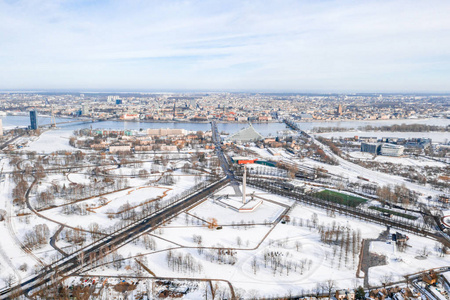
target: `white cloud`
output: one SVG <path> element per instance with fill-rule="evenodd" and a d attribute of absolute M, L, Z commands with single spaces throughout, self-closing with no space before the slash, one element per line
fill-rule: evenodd
<path fill-rule="evenodd" d="M 309 91 L 314 90 L 337 91 L 449 91 L 450 73 L 450 20 L 447 16 L 450 6 L 448 1 L 187 1 L 0 1 L 0 56 L 0 89 L 133 89 L 266 90 Z"/>

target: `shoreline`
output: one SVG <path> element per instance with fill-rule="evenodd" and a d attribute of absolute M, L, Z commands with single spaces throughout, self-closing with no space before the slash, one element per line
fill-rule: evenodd
<path fill-rule="evenodd" d="M 343 120 L 296 120 L 295 123 L 327 123 L 350 122 L 387 122 L 400 121 L 398 122 L 407 121 L 425 121 L 434 119 L 439 120 L 439 119 L 446 120 L 448 118 L 437 118 L 430 117 L 426 118 L 420 118 L 398 119 L 361 119 L 353 120 L 349 119 Z M 203 121 L 179 120 L 130 120 L 112 119 L 108 119 L 104 121 L 128 122 L 137 123 L 179 123 L 208 124 L 213 120 Z M 245 124 L 250 122 L 248 121 L 230 121 L 214 120 L 218 124 Z M 283 121 L 277 120 L 270 121 L 252 121 L 251 124 L 263 124 L 280 123 L 284 123 Z"/>
<path fill-rule="evenodd" d="M 408 122 L 432 120 L 432 119 L 441 120 L 448 120 L 448 118 L 440 117 L 422 117 L 420 118 L 414 118 L 392 119 L 350 119 L 328 120 L 319 120 L 315 119 L 303 120 L 295 120 L 296 123 L 328 123 L 351 122 L 394 122 L 396 121 L 401 122 L 408 121 Z M 135 120 L 122 120 L 118 118 L 111 118 L 102 121 L 114 121 L 142 123 L 198 123 L 200 124 L 205 123 L 209 123 L 213 120 L 202 121 L 182 120 L 149 120 L 145 119 Z M 234 121 L 214 120 L 216 123 L 227 124 L 242 124 L 249 123 L 249 121 Z M 7 115 L 0 115 L 0 118 L 5 117 L 26 117 L 29 115 L 26 113 L 22 113 L 12 114 L 8 112 Z M 282 123 L 284 122 L 280 120 L 272 120 L 270 121 L 252 121 L 251 123 L 259 124 Z M 64 116 L 56 115 L 55 118 L 76 120 L 78 119 L 70 116 Z M 51 115 L 38 115 L 38 117 L 51 118 Z M 87 119 L 91 119 L 93 118 L 87 117 L 83 117 Z M 101 119 L 95 119 L 97 121 Z"/>

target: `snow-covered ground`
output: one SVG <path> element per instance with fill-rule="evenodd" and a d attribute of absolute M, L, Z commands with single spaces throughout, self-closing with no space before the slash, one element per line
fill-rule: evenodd
<path fill-rule="evenodd" d="M 282 156 L 272 156 L 266 149 L 262 149 L 255 147 L 250 147 L 250 149 L 256 152 L 264 158 L 276 161 L 286 159 L 311 168 L 322 168 L 334 174 L 343 176 L 351 181 L 359 181 L 358 177 L 362 177 L 370 179 L 371 182 L 375 182 L 382 186 L 387 185 L 400 185 L 405 184 L 407 188 L 418 192 L 424 195 L 438 196 L 441 192 L 435 190 L 427 185 L 421 185 L 406 181 L 403 177 L 398 176 L 385 173 L 368 169 L 341 158 L 331 152 L 327 146 L 322 146 L 326 153 L 330 156 L 335 158 L 339 161 L 339 165 L 331 165 L 319 162 L 308 158 L 300 159 L 286 153 Z"/>
<path fill-rule="evenodd" d="M 350 157 L 365 160 L 373 161 L 383 163 L 388 163 L 404 165 L 409 166 L 421 166 L 446 167 L 446 164 L 433 160 L 421 157 L 406 156 L 402 157 L 396 157 L 384 156 L 378 155 L 374 157 L 374 155 L 370 153 L 357 151 L 349 152 Z"/>
<path fill-rule="evenodd" d="M 221 230 L 209 229 L 203 221 L 192 222 L 183 215 L 156 231 L 156 235 L 174 243 L 173 253 L 191 255 L 196 263 L 200 263 L 204 268 L 199 272 L 184 273 L 173 270 L 167 265 L 167 251 L 157 252 L 146 255 L 147 265 L 157 276 L 172 277 L 184 277 L 222 279 L 230 281 L 237 290 L 244 292 L 247 297 L 256 291 L 261 295 L 284 295 L 291 290 L 294 294 L 311 291 L 318 284 L 332 278 L 342 288 L 352 286 L 356 283 L 361 284 L 361 280 L 355 278 L 359 254 L 346 265 L 339 263 L 337 258 L 333 259 L 333 246 L 321 243 L 317 229 L 307 227 L 305 223 L 316 215 L 319 224 L 327 226 L 333 223 L 349 230 L 360 230 L 361 235 L 365 238 L 376 238 L 384 227 L 359 220 L 338 216 L 334 217 L 330 216 L 323 210 L 297 204 L 290 213 L 292 220 L 290 224 L 279 224 L 275 226 L 263 225 L 242 227 L 224 226 Z M 189 218 L 218 218 L 218 224 L 229 223 L 239 220 L 241 215 L 247 220 L 253 220 L 257 223 L 258 218 L 266 218 L 265 213 L 261 215 L 265 210 L 277 211 L 276 206 L 263 208 L 259 212 L 240 214 L 232 209 L 227 209 L 209 200 L 189 212 Z M 264 267 L 264 254 L 269 252 L 279 253 L 283 258 L 298 262 L 304 261 L 305 265 L 302 272 L 299 266 L 295 272 L 293 268 L 288 275 L 285 270 L 281 274 Z M 215 251 L 207 248 L 217 246 L 235 249 L 237 261 L 232 265 L 214 262 L 208 259 L 208 254 Z M 201 253 L 193 247 L 198 246 L 194 240 L 194 236 L 201 236 L 203 241 L 201 247 L 205 247 Z M 256 275 L 252 266 L 255 256 L 259 265 Z M 265 197 L 273 199 L 283 198 L 266 194 Z M 128 249 L 120 252 L 125 256 L 130 253 Z M 98 274 L 99 270 L 93 270 L 91 274 Z M 224 194 L 228 189 L 224 189 L 219 193 Z M 303 226 L 298 226 L 301 218 Z M 292 202 L 287 199 L 285 203 Z"/>
<path fill-rule="evenodd" d="M 43 132 L 36 141 L 32 142 L 22 149 L 28 151 L 35 151 L 38 153 L 49 153 L 61 150 L 65 150 L 72 151 L 77 150 L 69 145 L 69 138 L 73 135 L 72 131 L 64 129 L 54 129 Z"/>
<path fill-rule="evenodd" d="M 54 201 L 55 207 L 48 208 L 39 212 L 41 216 L 35 214 L 26 208 L 20 209 L 12 204 L 12 190 L 15 186 L 11 174 L 2 174 L 0 181 L 0 208 L 6 215 L 6 220 L 0 221 L 0 234 L 2 238 L 0 245 L 0 288 L 7 285 L 9 276 L 15 283 L 31 275 L 42 266 L 40 262 L 49 263 L 62 256 L 49 243 L 34 247 L 31 254 L 22 249 L 27 234 L 30 234 L 36 225 L 45 225 L 48 229 L 50 238 L 62 225 L 66 227 L 60 235 L 56 245 L 69 253 L 82 246 L 66 242 L 62 237 L 72 228 L 79 226 L 85 230 L 89 230 L 91 225 L 98 224 L 100 230 L 110 232 L 118 223 L 122 222 L 120 217 L 110 214 L 118 212 L 125 203 L 138 212 L 143 210 L 143 204 L 158 201 L 162 202 L 192 187 L 203 180 L 199 175 L 204 173 L 194 171 L 190 174 L 185 174 L 179 169 L 171 172 L 175 185 L 168 186 L 154 181 L 161 177 L 162 173 L 153 174 L 146 178 L 136 176 L 138 170 L 130 166 L 112 170 L 108 176 L 114 179 L 116 174 L 119 178 L 124 177 L 128 188 L 121 191 L 109 193 L 100 197 L 87 198 L 75 204 L 83 207 L 85 212 L 76 214 L 69 214 L 63 211 L 69 206 L 63 206 L 77 199 L 87 197 L 82 195 L 71 200 L 56 197 Z M 90 185 L 94 180 L 89 169 L 76 169 L 69 173 L 63 174 L 49 173 L 35 187 L 30 195 L 30 204 L 36 209 L 40 208 L 36 195 L 41 192 L 50 191 L 53 185 L 69 187 L 79 185 Z M 28 150 L 51 152 L 64 149 L 64 147 L 50 147 L 44 143 L 50 143 L 49 136 L 44 134 L 42 139 L 32 142 Z M 0 162 L 0 170 L 7 171 L 13 170 L 7 157 L 2 156 Z M 30 163 L 26 155 L 22 155 L 20 164 L 23 168 Z M 153 163 L 145 162 L 138 168 L 150 171 Z M 164 249 L 165 240 L 154 237 L 159 240 L 157 249 Z M 181 158 L 173 162 L 181 166 L 189 160 Z M 93 235 L 86 233 L 86 243 L 92 242 Z M 60 136 L 60 141 L 65 145 L 65 138 Z M 95 195 L 99 192 L 90 190 L 91 194 Z M 46 133 L 58 133 L 57 129 Z M 31 149 L 32 145 L 39 145 Z M 180 155 L 175 152 L 174 157 Z M 27 178 L 28 184 L 32 181 Z"/>
<path fill-rule="evenodd" d="M 433 268 L 448 266 L 450 265 L 450 255 L 440 256 L 438 251 L 435 250 L 436 241 L 431 239 L 403 232 L 409 237 L 408 245 L 404 252 L 400 252 L 394 242 L 388 243 L 382 241 L 372 242 L 370 248 L 370 252 L 386 256 L 388 265 L 372 267 L 369 270 L 369 283 L 372 285 L 380 285 L 383 278 L 387 275 L 391 276 L 393 281 L 403 280 L 405 274 L 410 274 Z M 426 252 L 426 258 L 421 257 Z"/>
<path fill-rule="evenodd" d="M 1 238 L 0 247 L 0 288 L 6 286 L 8 277 L 12 276 L 12 277 L 16 283 L 30 275 L 35 265 L 39 266 L 39 264 L 32 256 L 25 252 L 17 242 L 16 237 L 19 239 L 22 238 L 24 233 L 22 227 L 25 218 L 21 217 L 15 217 L 13 206 L 10 200 L 10 196 L 13 185 L 7 177 L 5 180 L 0 180 L 0 210 L 3 210 L 6 214 L 6 219 L 0 222 L 0 234 Z M 27 267 L 27 270 L 20 270 L 25 263 Z M 29 223 L 26 227 L 30 228 Z"/>
<path fill-rule="evenodd" d="M 251 188 L 247 188 L 247 195 L 255 192 L 254 196 L 258 199 L 262 199 L 264 202 L 251 213 L 240 212 L 220 205 L 217 200 L 209 200 L 189 211 L 193 215 L 205 220 L 215 218 L 220 225 L 227 225 L 252 222 L 253 223 L 265 223 L 272 222 L 277 218 L 278 218 L 285 208 L 285 207 L 270 201 L 264 201 L 266 199 L 274 201 L 272 198 L 265 193 Z M 217 195 L 225 195 L 226 193 L 230 193 L 230 195 L 234 195 L 234 190 L 230 187 L 228 187 L 217 193 Z"/>
<path fill-rule="evenodd" d="M 200 204 L 165 223 L 157 229 L 147 233 L 116 251 L 124 260 L 123 265 L 116 269 L 109 263 L 91 270 L 88 274 L 105 275 L 137 275 L 133 267 L 137 258 L 159 277 L 184 277 L 230 281 L 235 288 L 244 298 L 256 295 L 267 297 L 279 295 L 307 293 L 313 291 L 317 285 L 331 279 L 335 281 L 338 288 L 351 288 L 362 284 L 362 279 L 355 276 L 358 265 L 359 251 L 343 252 L 344 243 L 324 243 L 320 237 L 324 229 L 338 228 L 343 236 L 352 237 L 356 250 L 355 235 L 365 239 L 377 238 L 386 227 L 297 203 L 293 200 L 248 187 L 246 193 L 264 201 L 254 212 L 241 213 L 220 204 L 216 197 L 234 194 L 234 188 L 227 186 Z M 68 199 L 56 198 L 55 207 L 40 211 L 44 218 L 31 214 L 11 218 L 11 223 L 0 221 L 0 278 L 7 278 L 10 274 L 22 279 L 31 274 L 35 265 L 40 265 L 33 257 L 22 250 L 14 236 L 23 242 L 26 233 L 38 224 L 47 224 L 51 237 L 62 225 L 69 227 L 81 226 L 84 230 L 96 222 L 101 229 L 112 230 L 121 220 L 114 215 L 126 204 L 140 211 L 144 203 L 168 199 L 194 186 L 201 173 L 187 174 L 178 169 L 170 173 L 176 182 L 170 186 L 156 180 L 167 170 L 160 164 L 156 173 L 144 179 L 135 175 L 138 169 L 130 166 L 111 169 L 105 177 L 116 178 L 126 178 L 126 189 L 86 199 L 77 203 L 89 211 L 78 214 L 66 214 L 64 204 L 68 203 Z M 368 275 L 370 284 L 378 285 L 385 274 L 391 274 L 394 280 L 404 275 L 430 267 L 448 265 L 450 257 L 439 257 L 434 249 L 435 240 L 408 234 L 410 238 L 405 252 L 397 252 L 393 245 L 381 241 L 372 243 L 370 251 L 387 257 L 387 265 L 370 268 Z M 336 157 L 341 164 L 337 166 L 327 165 L 308 158 L 300 159 L 284 151 L 273 157 L 266 149 L 251 148 L 264 158 L 272 160 L 288 160 L 314 168 L 318 166 L 356 182 L 359 175 L 381 185 L 392 184 L 402 184 L 425 195 L 438 195 L 432 188 L 407 182 L 401 177 L 369 170 L 335 156 L 327 147 L 323 146 L 327 154 Z M 31 194 L 31 205 L 37 207 L 36 194 L 44 191 L 56 183 L 67 186 L 88 185 L 93 181 L 88 168 L 64 174 L 48 174 Z M 28 145 L 25 150 L 49 153 L 58 150 L 74 150 L 68 143 L 71 132 L 67 131 L 52 130 L 46 132 L 37 140 Z M 6 210 L 7 216 L 16 215 L 20 211 L 12 206 L 11 195 L 14 183 L 8 175 L 0 183 L 0 209 Z M 376 157 L 381 162 L 390 162 L 416 166 L 443 166 L 437 162 L 431 162 L 425 159 Z M 188 257 L 193 269 L 185 272 L 168 264 L 168 253 Z M 58 252 L 46 243 L 32 252 L 38 259 L 48 263 L 57 257 Z M 266 264 L 267 255 L 280 258 L 280 262 L 292 268 L 273 269 Z M 275 222 L 292 206 L 289 215 L 292 221 L 285 224 Z M 74 245 L 60 238 L 56 245 L 70 252 Z M 181 158 L 172 165 L 179 168 L 189 161 Z M 139 169 L 152 170 L 153 163 L 145 162 Z M 424 250 L 425 245 L 429 256 L 424 260 L 418 257 Z M 1 159 L 0 166 L 11 169 L 7 159 Z M 214 218 L 220 228 L 207 228 Z M 200 294 L 196 291 L 186 298 L 193 299 Z M 18 270 L 26 262 L 29 270 L 23 271 Z M 227 258 L 222 261 L 218 261 L 219 252 Z M 358 158 L 373 159 L 355 152 Z M 5 286 L 7 282 L 0 280 L 0 287 Z M 88 233 L 86 243 L 93 241 Z M 27 208 L 20 212 L 31 213 Z M 153 246 L 147 245 L 150 238 Z M 61 233 L 66 234 L 67 228 Z"/>
<path fill-rule="evenodd" d="M 339 288 L 347 288 L 362 284 L 362 280 L 355 277 L 359 256 L 359 252 L 354 256 L 350 255 L 348 263 L 344 263 L 344 256 L 340 256 L 338 247 L 321 242 L 319 230 L 306 225 L 315 218 L 318 225 L 328 227 L 332 224 L 350 232 L 359 231 L 362 238 L 376 238 L 386 227 L 340 215 L 331 216 L 324 210 L 299 204 L 293 207 L 290 213 L 291 222 L 287 224 L 270 225 L 284 210 L 286 205 L 292 205 L 294 200 L 249 188 L 248 193 L 268 200 L 251 213 L 241 213 L 221 206 L 211 198 L 187 212 L 173 219 L 149 235 L 155 242 L 154 249 L 146 249 L 143 237 L 117 250 L 125 259 L 122 267 L 117 270 L 110 265 L 104 265 L 87 273 L 99 275 L 132 275 L 137 273 L 124 267 L 135 265 L 135 258 L 143 259 L 143 263 L 157 276 L 168 277 L 187 277 L 203 279 L 229 280 L 236 290 L 245 297 L 252 295 L 285 295 L 289 291 L 295 294 L 311 292 L 317 285 L 330 279 L 334 280 Z M 374 242 L 370 251 L 388 256 L 388 265 L 369 268 L 370 284 L 378 284 L 384 274 L 391 274 L 395 278 L 414 272 L 429 266 L 441 266 L 448 263 L 448 258 L 437 257 L 433 250 L 435 242 L 426 238 L 409 235 L 411 248 L 407 248 L 405 254 L 394 253 L 391 245 L 380 242 Z M 140 189 L 133 188 L 107 196 L 111 204 L 115 201 L 137 203 L 150 196 L 160 195 L 168 188 L 145 187 Z M 57 208 L 41 212 L 47 216 L 74 226 L 97 222 L 103 226 L 108 226 L 108 219 L 96 213 L 85 216 L 70 216 L 62 215 Z M 202 265 L 202 269 L 198 271 L 181 272 L 168 266 L 167 257 L 169 250 L 175 255 L 191 255 L 193 263 Z M 276 253 L 281 256 L 283 261 L 304 262 L 304 267 L 297 266 L 288 271 L 274 272 L 270 267 L 264 267 L 264 255 L 268 253 Z M 211 259 L 217 252 L 214 247 L 229 249 L 235 252 L 236 263 L 232 264 L 220 263 Z M 29 265 L 33 265 L 32 259 L 23 254 L 18 256 L 12 246 L 9 250 L 9 258 L 20 263 L 14 263 L 16 269 L 25 259 Z M 56 254 L 48 245 L 33 252 L 47 262 Z M 31 224 L 46 222 L 49 226 L 52 235 L 60 225 L 50 223 L 32 215 L 29 219 Z M 432 252 L 425 261 L 415 258 L 424 245 Z M 27 230 L 27 222 L 15 220 L 17 231 L 23 232 Z M 211 229 L 206 226 L 212 218 L 216 218 L 222 229 Z M 226 187 L 216 194 L 222 196 L 235 193 L 231 187 Z M 195 236 L 202 236 L 201 250 L 195 249 L 200 245 L 194 240 Z M 75 173 L 70 180 L 81 181 L 85 179 Z M 180 181 L 181 186 L 187 187 L 188 177 Z M 10 273 L 13 268 L 4 268 L 2 275 Z M 64 247 L 70 245 L 60 240 L 57 245 Z M 268 223 L 265 225 L 246 225 L 252 223 Z M 192 293 L 186 299 L 194 299 L 196 294 Z M 56 179 L 50 176 L 49 181 Z M 402 261 L 398 260 L 401 255 Z M 254 268 L 255 263 L 259 266 Z"/>
<path fill-rule="evenodd" d="M 404 177 L 389 174 L 368 169 L 346 160 L 336 155 L 326 146 L 317 142 L 328 155 L 338 160 L 339 165 L 333 166 L 322 163 L 305 158 L 304 161 L 306 165 L 314 167 L 319 166 L 335 174 L 341 174 L 353 181 L 358 180 L 358 176 L 370 179 L 370 181 L 375 182 L 382 186 L 391 185 L 404 185 L 409 189 L 417 192 L 425 196 L 431 196 L 435 197 L 442 193 L 441 192 L 433 189 L 430 185 L 421 185 L 407 181 Z"/>
<path fill-rule="evenodd" d="M 337 137 L 352 137 L 357 136 L 362 137 L 360 136 L 367 137 L 377 137 L 378 140 L 384 137 L 412 138 L 431 138 L 433 142 L 437 142 L 444 143 L 450 141 L 450 132 L 400 132 L 368 131 L 355 131 L 334 132 L 324 133 L 316 133 L 313 135 L 321 136 L 326 138 Z"/>

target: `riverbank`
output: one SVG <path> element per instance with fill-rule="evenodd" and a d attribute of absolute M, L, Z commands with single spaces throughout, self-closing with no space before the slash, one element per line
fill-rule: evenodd
<path fill-rule="evenodd" d="M 148 120 L 106 120 L 101 122 L 89 123 L 79 123 L 67 124 L 59 126 L 61 130 L 72 130 L 86 128 L 117 130 L 141 130 L 163 128 L 176 128 L 185 129 L 191 131 L 207 131 L 211 129 L 209 122 L 187 122 L 163 120 L 154 121 Z M 350 132 L 350 128 L 356 128 L 368 125 L 373 126 L 381 126 L 392 125 L 402 123 L 414 123 L 432 125 L 446 126 L 450 125 L 450 119 L 428 118 L 430 119 L 406 119 L 402 120 L 398 119 L 384 120 L 356 121 L 341 121 L 337 122 L 325 121 L 298 122 L 301 129 L 308 132 L 317 127 L 335 127 L 346 128 L 343 132 Z M 278 120 L 270 122 L 264 122 L 252 123 L 255 129 L 264 136 L 276 136 L 279 131 L 287 130 L 286 125 Z M 28 116 L 8 116 L 1 117 L 4 129 L 25 128 L 30 124 L 30 120 Z M 220 132 L 225 132 L 231 134 L 236 132 L 246 127 L 248 122 L 227 122 L 223 121 L 218 123 L 218 128 Z M 38 125 L 49 125 L 51 117 L 38 117 Z M 69 120 L 66 118 L 62 118 L 56 117 L 56 123 L 63 123 Z M 352 134 L 361 135 L 360 131 L 354 130 Z M 342 134 L 341 130 L 333 134 Z M 422 134 L 428 136 L 427 131 Z"/>

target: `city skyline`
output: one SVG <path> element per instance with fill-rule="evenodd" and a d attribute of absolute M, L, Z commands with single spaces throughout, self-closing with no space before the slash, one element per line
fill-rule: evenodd
<path fill-rule="evenodd" d="M 0 205 L 0 299 L 94 299 L 217 299 L 401 300 L 450 299 L 450 38 L 450 1 L 365 0 L 229 0 L 0 0 Z"/>
<path fill-rule="evenodd" d="M 21 91 L 25 90 L 48 91 L 58 90 L 127 92 L 132 91 L 168 91 L 319 92 L 356 93 L 360 92 L 403 93 L 407 92 L 442 93 L 450 92 L 446 83 L 450 81 L 450 41 L 446 38 L 450 29 L 450 22 L 446 16 L 450 4 L 443 1 L 418 2 L 390 1 L 375 2 L 335 1 L 284 1 L 275 3 L 262 1 L 248 3 L 234 2 L 192 2 L 188 1 L 164 2 L 63 1 L 59 2 L 0 1 L 0 16 L 4 21 L 0 28 L 3 43 L 0 55 L 0 90 Z"/>

